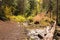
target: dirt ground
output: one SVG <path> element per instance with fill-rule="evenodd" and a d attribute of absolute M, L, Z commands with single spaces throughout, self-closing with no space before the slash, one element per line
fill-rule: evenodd
<path fill-rule="evenodd" d="M 25 28 L 24 28 L 20 25 L 18 23 L 14 22 L 7 21 L 7 22 L 0 21 L 0 40 L 25 40 L 27 36 L 26 36 L 25 32 Z"/>
<path fill-rule="evenodd" d="M 7 21 L 6 22 L 0 21 L 0 40 L 26 40 L 27 38 L 26 31 L 25 33 L 25 28 L 20 25 L 21 24 L 17 22 Z M 60 40 L 60 38 L 57 39 Z M 59 30 L 60 30 L 60 29 L 59 28 Z"/>

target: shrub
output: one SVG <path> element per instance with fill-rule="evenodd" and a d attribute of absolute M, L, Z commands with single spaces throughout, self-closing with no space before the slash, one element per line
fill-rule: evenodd
<path fill-rule="evenodd" d="M 27 16 L 27 20 L 32 20 L 33 18 L 33 16 L 29 16 L 28 18 Z"/>
<path fill-rule="evenodd" d="M 6 6 L 5 5 L 4 12 L 6 16 L 11 16 L 12 15 L 11 8 L 12 7 Z"/>
<path fill-rule="evenodd" d="M 22 22 L 26 21 L 26 18 L 23 16 L 17 15 L 19 16 L 12 16 L 8 17 L 10 18 L 10 20 L 18 22 Z"/>

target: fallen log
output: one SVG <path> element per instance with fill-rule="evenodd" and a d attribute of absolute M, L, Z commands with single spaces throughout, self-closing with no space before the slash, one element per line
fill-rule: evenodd
<path fill-rule="evenodd" d="M 46 32 L 48 33 L 44 36 L 44 40 L 53 40 L 53 36 L 55 31 L 56 23 L 57 22 L 55 22 L 50 30 L 47 30 L 50 32 Z"/>
<path fill-rule="evenodd" d="M 51 28 L 51 26 L 48 27 L 48 26 L 45 28 L 41 30 L 42 29 L 34 29 L 28 30 L 27 36 L 28 35 L 30 40 L 30 38 L 31 38 L 35 40 L 53 40 L 53 36 L 54 34 L 56 22 L 54 22 Z"/>

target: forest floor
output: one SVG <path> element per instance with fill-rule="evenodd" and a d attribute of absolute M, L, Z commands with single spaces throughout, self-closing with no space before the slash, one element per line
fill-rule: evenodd
<path fill-rule="evenodd" d="M 8 21 L 6 22 L 0 21 L 0 40 L 25 40 L 27 37 L 25 30 L 26 29 L 19 24 L 19 23 Z M 59 33 L 59 34 L 56 35 L 59 35 L 57 36 L 58 40 L 60 40 L 60 34 L 60 27 L 55 28 L 57 29 L 57 33 L 58 33 Z"/>
<path fill-rule="evenodd" d="M 7 22 L 0 21 L 0 40 L 25 40 L 26 39 L 25 28 L 21 27 L 18 23 L 14 22 L 11 22 L 7 21 Z"/>

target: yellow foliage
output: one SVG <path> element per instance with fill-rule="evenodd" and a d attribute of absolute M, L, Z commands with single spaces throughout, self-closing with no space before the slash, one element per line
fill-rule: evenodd
<path fill-rule="evenodd" d="M 41 23 L 41 26 L 49 26 L 50 24 L 50 23 L 43 21 L 39 22 Z"/>
<path fill-rule="evenodd" d="M 47 16 L 43 13 L 39 14 L 38 14 L 34 17 L 33 18 L 33 22 L 37 22 L 36 21 L 40 22 L 41 26 L 49 26 L 52 21 L 54 22 L 55 21 L 51 18 Z"/>
<path fill-rule="evenodd" d="M 49 26 L 50 25 L 49 20 L 45 21 L 47 20 L 42 19 L 40 22 L 41 26 Z M 47 21 L 48 21 L 48 22 L 47 23 Z"/>
<path fill-rule="evenodd" d="M 23 16 L 17 16 L 17 17 L 20 21 L 21 22 L 26 21 L 26 18 Z"/>
<path fill-rule="evenodd" d="M 36 14 L 36 10 L 32 10 L 32 15 L 30 16 L 35 16 Z"/>
<path fill-rule="evenodd" d="M 10 15 L 11 17 L 12 14 L 11 9 L 12 8 L 7 6 L 4 8 L 4 12 L 6 16 Z"/>
<path fill-rule="evenodd" d="M 30 20 L 28 19 L 33 19 L 33 16 L 30 16 L 26 19 Z"/>
<path fill-rule="evenodd" d="M 12 16 L 8 17 L 10 18 L 10 20 L 18 22 L 22 22 L 26 21 L 26 18 L 22 16 L 18 15 L 20 16 Z"/>
<path fill-rule="evenodd" d="M 52 19 L 48 17 L 44 17 L 44 20 L 46 20 L 50 22 L 51 20 Z"/>
<path fill-rule="evenodd" d="M 37 0 L 39 2 L 43 0 Z"/>
<path fill-rule="evenodd" d="M 41 5 L 37 4 L 37 11 L 40 12 L 40 6 Z"/>
<path fill-rule="evenodd" d="M 45 18 L 40 21 L 41 25 L 45 26 L 49 26 L 52 20 L 54 23 L 54 20 L 48 17 L 43 17 Z"/>

